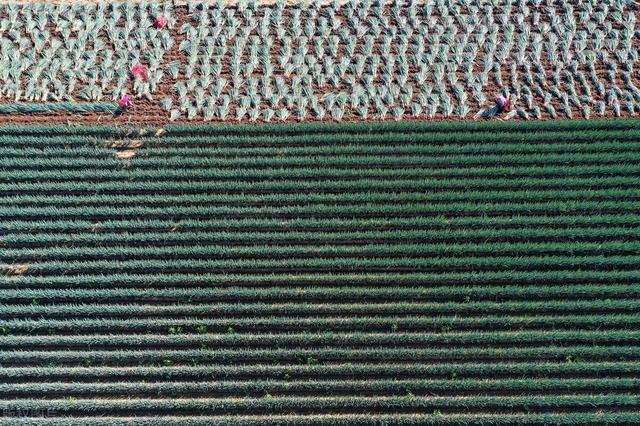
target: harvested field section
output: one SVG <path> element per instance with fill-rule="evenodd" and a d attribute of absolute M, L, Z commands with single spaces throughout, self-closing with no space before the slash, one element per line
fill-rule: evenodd
<path fill-rule="evenodd" d="M 551 425 L 639 424 L 640 420 L 640 212 L 640 121 L 461 124 L 388 123 L 384 124 L 206 127 L 167 126 L 164 131 L 98 127 L 0 127 L 0 413 L 0 425 Z"/>

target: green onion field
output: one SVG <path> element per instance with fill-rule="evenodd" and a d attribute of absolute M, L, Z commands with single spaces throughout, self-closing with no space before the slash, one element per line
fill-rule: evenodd
<path fill-rule="evenodd" d="M 99 126 L 0 126 L 0 425 L 135 426 L 424 425 L 640 425 L 640 120 L 617 120 L 466 123 L 426 123 L 420 122 L 263 125 L 168 125 L 161 129 Z"/>

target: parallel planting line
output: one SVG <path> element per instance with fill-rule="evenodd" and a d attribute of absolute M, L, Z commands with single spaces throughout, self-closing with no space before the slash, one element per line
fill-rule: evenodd
<path fill-rule="evenodd" d="M 640 201 L 640 121 L 576 121 L 455 123 L 397 123 L 176 126 L 141 129 L 130 127 L 0 126 L 0 425 L 80 426 L 178 426 L 527 425 L 632 425 L 640 423 Z M 199 34 L 180 34 L 200 50 Z M 262 20 L 246 6 L 244 19 Z M 181 38 L 174 50 L 180 53 L 189 47 Z M 209 31 L 231 31 L 233 22 L 221 29 L 210 24 Z"/>

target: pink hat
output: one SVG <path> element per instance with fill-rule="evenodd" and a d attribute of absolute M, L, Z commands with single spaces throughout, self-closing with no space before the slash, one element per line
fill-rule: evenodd
<path fill-rule="evenodd" d="M 146 68 L 142 65 L 140 64 L 136 64 L 132 69 L 131 71 L 134 78 L 140 78 L 144 81 L 146 81 L 148 77 Z"/>
<path fill-rule="evenodd" d="M 117 104 L 121 107 L 120 108 L 124 109 L 128 108 L 131 104 L 130 98 L 126 95 L 124 95 Z"/>
<path fill-rule="evenodd" d="M 155 28 L 160 29 L 164 28 L 167 24 L 168 23 L 168 19 L 167 18 L 163 16 L 159 16 L 154 20 L 154 24 Z"/>

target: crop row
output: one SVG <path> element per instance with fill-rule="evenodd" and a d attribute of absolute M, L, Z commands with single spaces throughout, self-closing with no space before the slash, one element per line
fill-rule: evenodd
<path fill-rule="evenodd" d="M 176 220 L 169 218 L 156 220 L 143 218 L 127 220 L 107 219 L 99 223 L 83 220 L 8 220 L 3 222 L 2 230 L 7 241 L 31 241 L 32 237 L 27 231 L 43 233 L 42 238 L 47 242 L 47 232 L 74 233 L 80 239 L 85 231 L 101 233 L 121 233 L 155 233 L 170 232 L 178 234 L 199 231 L 205 234 L 210 232 L 239 234 L 252 231 L 258 236 L 262 232 L 286 231 L 291 233 L 315 231 L 315 235 L 328 234 L 327 230 L 336 233 L 381 232 L 392 231 L 400 233 L 405 231 L 420 232 L 433 232 L 432 236 L 446 232 L 451 232 L 461 236 L 467 233 L 477 232 L 481 235 L 487 237 L 510 235 L 509 232 L 522 232 L 524 237 L 536 235 L 536 228 L 543 229 L 552 236 L 554 232 L 562 232 L 586 235 L 591 232 L 597 233 L 597 228 L 611 227 L 616 228 L 627 226 L 633 231 L 640 223 L 640 215 L 631 214 L 626 215 L 542 216 L 531 216 L 523 214 L 511 217 L 440 217 L 339 219 L 335 218 L 324 219 L 306 218 L 291 219 L 284 223 L 276 219 L 218 219 L 214 218 L 197 220 L 188 219 Z"/>
<path fill-rule="evenodd" d="M 181 155 L 185 157 L 200 157 L 215 156 L 219 158 L 270 157 L 328 156 L 349 155 L 387 155 L 391 156 L 416 155 L 439 157 L 450 155 L 475 154 L 489 155 L 494 154 L 543 154 L 554 153 L 558 154 L 577 153 L 636 152 L 640 149 L 635 143 L 627 141 L 599 141 L 587 142 L 560 141 L 556 143 L 536 143 L 524 144 L 520 142 L 508 143 L 459 144 L 455 143 L 437 144 L 422 144 L 415 140 L 399 144 L 399 140 L 392 139 L 387 143 L 356 144 L 348 142 L 334 145 L 306 146 L 255 146 L 245 147 L 205 146 L 204 140 L 201 146 L 182 145 L 180 139 L 170 138 L 178 146 L 168 146 L 147 138 L 144 142 L 144 156 L 149 157 L 173 157 Z M 0 148 L 0 155 L 5 159 L 14 158 L 84 158 L 105 157 L 112 152 L 109 146 L 98 146 L 86 141 L 75 141 L 71 138 L 66 142 L 73 147 L 73 151 L 63 146 L 33 146 L 29 145 L 20 147 L 6 146 Z M 135 142 L 125 141 L 120 142 L 124 147 Z"/>
<path fill-rule="evenodd" d="M 251 285 L 242 281 L 236 286 L 226 287 L 215 279 L 205 278 L 209 287 L 196 287 L 196 281 L 184 276 L 169 278 L 180 280 L 185 288 L 159 288 L 163 283 L 152 276 L 135 278 L 133 288 L 118 288 L 114 282 L 102 286 L 111 288 L 77 288 L 51 289 L 43 283 L 39 289 L 24 288 L 18 279 L 14 279 L 20 289 L 9 288 L 0 290 L 0 302 L 5 303 L 28 302 L 45 300 L 49 302 L 84 303 L 99 300 L 106 302 L 123 302 L 128 300 L 163 302 L 167 303 L 188 300 L 193 303 L 200 302 L 241 302 L 306 301 L 325 302 L 338 300 L 342 302 L 363 301 L 461 301 L 469 299 L 474 301 L 543 300 L 558 298 L 573 300 L 600 298 L 636 298 L 640 296 L 640 290 L 634 285 L 639 272 L 631 271 L 628 285 L 616 283 L 615 277 L 624 273 L 605 272 L 600 280 L 612 281 L 604 285 L 584 284 L 570 284 L 560 277 L 573 275 L 574 271 L 561 271 L 554 286 L 536 284 L 522 285 L 495 285 L 483 286 L 475 282 L 462 281 L 459 286 L 449 285 L 445 282 L 436 282 L 431 285 L 418 286 L 419 282 L 396 287 L 382 281 L 382 286 L 375 286 L 368 282 L 361 286 L 350 287 L 346 284 L 339 287 L 313 285 L 300 278 L 290 283 L 290 287 L 244 288 L 240 285 Z M 108 279 L 100 275 L 87 278 L 69 276 L 53 280 L 70 286 L 85 287 L 84 281 L 98 281 Z M 504 271 L 503 282 L 510 283 L 516 281 L 518 272 Z M 347 282 L 352 285 L 350 276 L 344 276 Z M 43 282 L 53 281 L 50 277 L 44 277 Z M 148 282 L 147 288 L 137 288 Z M 467 275 L 480 275 L 473 272 Z M 4 282 L 10 285 L 12 280 Z"/>
<path fill-rule="evenodd" d="M 242 292 L 251 291 L 260 301 L 272 286 L 271 291 L 288 291 L 285 298 L 297 299 L 300 295 L 292 289 L 304 286 L 311 296 L 320 297 L 323 290 L 334 295 L 351 293 L 368 301 L 367 295 L 381 291 L 388 297 L 404 294 L 408 297 L 418 297 L 421 290 L 426 297 L 445 300 L 429 292 L 435 288 L 448 297 L 460 290 L 473 290 L 475 295 L 490 294 L 495 298 L 499 295 L 493 287 L 500 287 L 509 298 L 515 295 L 513 284 L 519 284 L 523 293 L 535 298 L 535 293 L 528 293 L 530 286 L 536 286 L 535 292 L 571 298 L 570 293 L 563 293 L 562 289 L 565 285 L 578 295 L 584 295 L 587 290 L 599 294 L 616 294 L 606 292 L 605 284 L 613 288 L 619 285 L 636 283 L 640 276 L 640 271 L 630 270 L 573 270 L 513 271 L 502 271 L 408 272 L 365 272 L 356 274 L 333 272 L 308 274 L 302 273 L 239 274 L 206 272 L 198 274 L 183 272 L 173 274 L 151 273 L 130 273 L 116 272 L 106 276 L 93 273 L 62 276 L 57 275 L 45 276 L 15 275 L 8 284 L 14 283 L 22 289 L 58 289 L 65 288 L 71 291 L 82 288 L 120 289 L 124 290 L 144 286 L 153 292 L 162 291 L 182 291 L 195 288 L 205 292 L 216 287 L 220 293 L 238 291 Z"/>
<path fill-rule="evenodd" d="M 129 418 L 103 416 L 99 418 L 94 417 L 52 418 L 43 417 L 37 418 L 10 418 L 0 419 L 0 425 L 14 425 L 17 420 L 24 426 L 295 426 L 358 426 L 370 425 L 374 422 L 390 426 L 488 426 L 511 425 L 546 426 L 562 424 L 578 426 L 615 425 L 631 425 L 640 422 L 640 415 L 627 411 L 618 411 L 614 413 L 598 412 L 594 413 L 512 414 L 443 414 L 439 412 L 428 414 L 392 414 L 314 415 L 278 415 L 210 416 L 205 415 L 172 417 L 168 416 L 136 416 L 135 419 Z M 18 412 L 9 410 L 8 413 Z"/>
<path fill-rule="evenodd" d="M 135 420 L 130 418 L 103 416 L 99 418 L 95 417 L 81 417 L 65 418 L 61 417 L 19 418 L 8 417 L 0 420 L 0 425 L 15 425 L 18 420 L 22 426 L 295 426 L 368 426 L 374 422 L 390 426 L 488 426 L 511 425 L 546 426 L 562 424 L 578 426 L 621 425 L 631 425 L 640 422 L 640 415 L 627 411 L 618 411 L 614 413 L 598 412 L 594 413 L 512 414 L 443 414 L 439 412 L 428 414 L 389 414 L 315 415 L 272 415 L 212 416 L 205 415 L 172 417 L 168 416 L 136 416 Z M 6 413 L 19 413 L 9 409 Z"/>
<path fill-rule="evenodd" d="M 395 132 L 406 133 L 446 133 L 459 132 L 463 133 L 476 132 L 520 132 L 526 138 L 528 133 L 553 132 L 570 132 L 595 131 L 605 132 L 627 130 L 625 131 L 640 130 L 640 122 L 636 119 L 620 119 L 613 121 L 564 120 L 560 119 L 551 121 L 539 121 L 519 122 L 513 121 L 499 122 L 493 121 L 487 122 L 453 121 L 431 122 L 426 121 L 404 122 L 368 122 L 346 123 L 321 123 L 305 122 L 282 124 L 265 124 L 258 126 L 246 124 L 221 124 L 213 126 L 204 124 L 167 124 L 164 128 L 169 136 L 192 136 L 205 134 L 214 136 L 227 135 L 249 135 L 272 134 L 286 135 L 297 134 L 339 133 L 370 134 Z M 8 126 L 0 126 L 0 135 L 7 132 L 55 134 L 60 126 L 33 126 L 29 128 Z M 100 126 L 88 126 L 79 133 L 95 133 L 105 128 Z"/>
<path fill-rule="evenodd" d="M 200 191 L 223 193 L 240 191 L 253 192 L 338 191 L 342 192 L 388 190 L 394 188 L 401 190 L 429 190 L 433 191 L 471 189 L 490 187 L 497 189 L 562 187 L 561 182 L 566 181 L 568 188 L 611 186 L 632 186 L 638 181 L 636 164 L 565 166 L 488 167 L 433 169 L 419 167 L 411 168 L 350 168 L 254 169 L 235 170 L 198 168 L 186 171 L 177 168 L 160 170 L 152 169 L 124 169 L 119 163 L 114 170 L 42 170 L 12 171 L 0 186 L 4 193 L 19 193 L 35 190 L 72 193 L 87 192 L 96 187 L 102 192 L 116 192 L 116 187 L 125 187 L 130 194 L 148 191 L 177 191 L 188 194 Z M 74 191 L 70 181 L 79 189 Z"/>
<path fill-rule="evenodd" d="M 173 257 L 170 249 L 165 249 L 157 258 L 145 259 L 111 259 L 103 256 L 95 260 L 82 260 L 71 254 L 73 262 L 58 260 L 37 260 L 29 265 L 29 274 L 72 274 L 134 272 L 144 271 L 154 273 L 162 272 L 203 273 L 217 272 L 238 273 L 313 272 L 407 272 L 430 271 L 446 272 L 463 271 L 497 271 L 509 269 L 513 271 L 534 270 L 561 270 L 572 269 L 595 270 L 608 270 L 612 269 L 633 270 L 640 258 L 637 254 L 621 255 L 535 255 L 523 257 L 500 256 L 472 257 L 369 257 L 365 258 L 331 257 L 324 258 L 310 257 L 259 259 L 199 259 L 195 254 L 179 259 Z M 4 263 L 0 268 L 8 271 L 12 270 L 12 265 Z M 15 263 L 19 262 L 21 258 L 5 258 Z"/>
<path fill-rule="evenodd" d="M 163 232 L 145 232 L 135 228 L 129 228 L 117 233 L 105 231 L 100 223 L 96 232 L 91 232 L 91 225 L 79 230 L 85 232 L 72 235 L 65 233 L 44 233 L 37 235 L 21 233 L 5 233 L 0 239 L 7 248 L 22 248 L 49 247 L 59 249 L 66 246 L 98 245 L 102 247 L 121 246 L 205 246 L 221 244 L 249 245 L 266 244 L 270 246 L 295 244 L 302 245 L 380 244 L 429 242 L 430 244 L 439 242 L 460 243 L 535 242 L 539 243 L 583 241 L 589 242 L 634 240 L 640 238 L 640 227 L 560 228 L 490 229 L 466 230 L 462 229 L 426 230 L 401 230 L 324 232 L 318 231 L 297 231 L 283 227 L 279 232 L 241 231 L 196 232 L 181 229 L 181 225 L 174 231 L 167 229 Z M 586 250 L 587 246 L 581 246 L 580 250 Z"/>
<path fill-rule="evenodd" d="M 530 396 L 538 394 L 545 395 L 555 392 L 575 395 L 620 392 L 618 393 L 633 392 L 640 384 L 640 379 L 566 379 L 539 379 L 445 380 L 370 380 L 328 381 L 266 381 L 258 380 L 237 382 L 215 381 L 205 381 L 173 383 L 133 383 L 129 382 L 111 383 L 35 383 L 0 385 L 0 398 L 54 398 L 58 397 L 89 398 L 136 398 L 161 396 L 165 398 L 231 397 L 242 395 L 246 398 L 259 398 L 267 394 L 275 394 L 279 397 L 298 396 L 334 397 L 352 395 L 376 397 L 403 396 L 409 394 L 421 396 L 436 394 L 440 396 L 453 395 L 460 397 L 464 395 L 506 395 L 510 396 L 523 395 Z"/>
<path fill-rule="evenodd" d="M 565 346 L 590 344 L 601 346 L 629 344 L 637 346 L 640 342 L 640 333 L 632 328 L 637 321 L 632 315 L 611 316 L 614 322 L 620 323 L 619 318 L 630 319 L 629 329 L 610 330 L 605 333 L 585 329 L 564 331 L 493 331 L 481 333 L 472 332 L 416 333 L 399 332 L 385 333 L 274 333 L 260 334 L 234 333 L 218 334 L 207 332 L 209 326 L 219 329 L 215 320 L 204 320 L 200 334 L 191 334 L 180 329 L 180 325 L 166 327 L 170 334 L 117 335 L 109 334 L 38 336 L 0 336 L 0 344 L 5 350 L 74 349 L 102 350 L 107 349 L 148 349 L 161 348 L 172 349 L 227 348 L 302 348 L 325 347 L 358 348 L 393 347 L 401 348 L 482 347 L 523 347 L 548 345 Z M 292 320 L 272 317 L 254 319 L 257 328 L 272 322 L 274 331 Z M 532 325 L 548 326 L 549 321 L 543 314 L 537 319 L 531 320 Z M 78 323 L 98 324 L 98 328 L 104 328 L 102 320 L 71 320 Z M 139 328 L 141 324 L 150 321 L 131 318 L 131 328 Z M 522 318 L 505 316 L 505 325 L 516 324 Z M 388 320 L 381 317 L 374 320 L 363 316 L 361 322 L 392 321 L 396 319 L 392 317 Z M 552 316 L 561 328 L 565 324 L 565 316 Z M 46 325 L 49 321 L 53 330 L 60 320 L 36 320 Z M 318 318 L 299 318 L 301 327 Z M 152 332 L 165 325 L 165 319 L 157 320 L 159 326 L 147 331 Z M 398 324 L 398 328 L 410 321 L 415 321 L 416 317 L 409 317 Z M 440 323 L 457 322 L 449 317 L 442 317 Z M 327 320 L 335 320 L 338 326 L 346 322 L 339 317 Z M 478 323 L 477 318 L 469 317 L 469 321 L 459 321 L 463 323 Z M 170 324 L 184 324 L 183 320 L 168 320 Z M 238 324 L 241 329 L 246 322 L 238 318 Z M 495 319 L 496 315 L 490 315 L 486 324 Z M 318 326 L 326 325 L 328 321 L 321 319 Z M 592 318 L 587 317 L 586 324 L 593 324 Z M 120 322 L 104 319 L 105 324 Z M 85 331 L 88 327 L 80 326 L 78 331 Z M 416 325 L 427 320 L 417 319 Z M 568 317 L 566 323 L 578 317 Z M 114 325 L 114 330 L 123 331 L 118 327 Z M 605 320 L 603 327 L 609 325 Z"/>
<path fill-rule="evenodd" d="M 491 144 L 478 146 L 472 145 L 405 145 L 395 146 L 391 145 L 362 147 L 351 145 L 320 147 L 260 147 L 244 149 L 220 147 L 187 147 L 173 148 L 146 146 L 140 151 L 147 159 L 157 161 L 167 158 L 175 162 L 181 157 L 194 159 L 214 157 L 232 161 L 236 159 L 243 160 L 247 157 L 268 159 L 276 157 L 284 160 L 290 158 L 294 159 L 311 156 L 326 159 L 336 156 L 359 157 L 386 156 L 390 158 L 401 159 L 410 156 L 418 156 L 428 158 L 464 158 L 469 155 L 484 155 L 494 158 L 497 154 L 521 157 L 527 155 L 542 155 L 565 156 L 569 154 L 576 154 L 601 157 L 613 153 L 632 153 L 637 152 L 636 146 L 627 146 L 626 142 L 622 144 L 615 143 L 569 144 L 563 146 L 559 143 L 549 146 L 545 144 L 540 147 L 528 145 L 529 149 L 524 149 L 518 144 L 512 148 L 504 145 L 498 149 Z M 10 165 L 18 166 L 25 158 L 38 159 L 41 163 L 72 168 L 76 160 L 80 165 L 91 164 L 99 157 L 115 165 L 120 163 L 109 160 L 114 150 L 107 148 L 77 146 L 70 150 L 66 148 L 37 148 L 29 147 L 5 149 L 2 153 Z"/>
<path fill-rule="evenodd" d="M 470 362 L 475 363 L 489 361 L 495 362 L 534 361 L 571 362 L 578 359 L 582 362 L 607 361 L 639 361 L 640 347 L 631 345 L 611 346 L 597 346 L 593 345 L 561 347 L 546 345 L 541 347 L 507 348 L 446 348 L 424 349 L 402 348 L 369 348 L 347 349 L 338 348 L 286 349 L 278 348 L 245 350 L 241 349 L 139 350 L 120 351 L 116 350 L 102 351 L 81 350 L 59 351 L 0 351 L 0 361 L 4 367 L 29 366 L 37 365 L 44 366 L 96 365 L 118 367 L 148 365 L 206 365 L 219 364 L 232 365 L 253 363 L 278 365 L 289 364 L 361 363 L 366 362 L 387 364 L 391 358 L 395 363 L 462 362 Z"/>
<path fill-rule="evenodd" d="M 113 318 L 160 317 L 164 318 L 185 317 L 209 318 L 207 317 L 243 318 L 280 315 L 287 316 L 311 316 L 315 317 L 345 315 L 378 316 L 384 315 L 393 316 L 402 314 L 435 316 L 459 314 L 471 315 L 488 314 L 494 315 L 505 314 L 538 314 L 543 315 L 547 314 L 624 313 L 631 314 L 640 310 L 640 299 L 606 299 L 572 300 L 518 301 L 496 302 L 491 301 L 425 302 L 342 303 L 338 301 L 331 303 L 235 303 L 177 304 L 165 305 L 158 302 L 152 306 L 140 303 L 128 303 L 120 304 L 102 303 L 99 298 L 92 303 L 76 304 L 34 304 L 16 305 L 8 304 L 0 305 L 3 314 L 15 319 L 29 318 L 56 319 L 72 316 L 76 319 L 106 317 Z"/>
<path fill-rule="evenodd" d="M 311 122 L 302 122 L 282 124 L 263 124 L 259 126 L 244 124 L 225 124 L 211 125 L 193 124 L 183 125 L 169 124 L 163 127 L 166 136 L 180 137 L 213 136 L 217 139 L 221 136 L 241 135 L 244 139 L 259 135 L 278 135 L 283 136 L 299 134 L 312 135 L 322 135 L 340 133 L 349 135 L 358 134 L 401 133 L 405 134 L 426 133 L 459 133 L 483 132 L 487 135 L 508 132 L 521 132 L 520 137 L 532 138 L 531 134 L 538 134 L 542 132 L 571 132 L 575 134 L 586 131 L 597 131 L 603 136 L 612 131 L 627 131 L 640 130 L 640 121 L 636 119 L 620 119 L 616 120 L 590 120 L 516 121 L 491 121 L 487 122 L 455 121 L 432 122 L 426 121 L 404 122 L 315 123 Z M 30 136 L 41 136 L 40 140 L 45 141 L 49 138 L 71 138 L 83 136 L 104 137 L 121 137 L 130 136 L 141 128 L 129 126 L 114 127 L 101 125 L 67 126 L 52 124 L 37 124 L 28 126 L 5 124 L 0 127 L 0 143 L 10 143 L 6 136 L 21 136 L 15 143 Z M 144 127 L 145 134 L 153 134 L 158 128 Z M 593 139 L 598 139 L 597 134 Z"/>
<path fill-rule="evenodd" d="M 636 255 L 640 250 L 640 241 L 614 241 L 596 242 L 521 242 L 447 243 L 382 244 L 346 245 L 323 244 L 315 246 L 301 245 L 251 245 L 247 246 L 207 245 L 199 244 L 191 246 L 172 245 L 168 248 L 162 247 L 133 247 L 129 245 L 106 247 L 85 247 L 7 248 L 3 250 L 2 260 L 16 259 L 26 261 L 36 261 L 78 259 L 88 260 L 109 258 L 115 261 L 126 259 L 165 259 L 169 250 L 172 260 L 185 259 L 229 259 L 233 260 L 246 259 L 289 259 L 293 261 L 303 258 L 313 258 L 320 267 L 324 262 L 320 259 L 369 259 L 397 258 L 404 260 L 408 258 L 422 259 L 431 256 L 436 256 L 442 260 L 451 257 L 478 257 L 489 256 L 496 257 L 509 255 L 533 258 L 533 263 L 538 255 L 548 255 L 550 265 L 555 263 L 553 257 L 558 256 L 557 263 L 567 263 L 559 256 L 571 254 L 576 256 L 595 255 Z M 623 258 L 611 258 L 612 264 L 624 262 Z M 475 264 L 475 260 L 468 261 Z"/>
<path fill-rule="evenodd" d="M 178 156 L 158 158 L 138 157 L 133 159 L 132 163 L 141 168 L 172 166 L 174 167 L 240 168 L 312 167 L 406 167 L 437 167 L 435 168 L 504 165 L 549 165 L 553 164 L 572 165 L 585 163 L 594 164 L 607 164 L 640 162 L 640 153 L 614 153 L 587 153 L 548 154 L 476 155 L 455 155 L 439 157 L 410 155 L 405 157 L 377 156 L 331 156 L 314 158 L 308 156 L 273 158 L 245 158 L 189 157 Z M 104 164 L 103 159 L 85 159 L 21 158 L 2 162 L 7 171 L 16 168 L 52 168 L 59 167 L 84 168 L 98 165 L 98 168 L 112 167 L 112 164 Z"/>
<path fill-rule="evenodd" d="M 18 103 L 0 104 L 0 114 L 26 114 L 63 112 L 68 114 L 85 113 L 116 113 L 119 107 L 114 103 L 86 103 L 64 102 L 56 102 L 54 103 Z"/>
<path fill-rule="evenodd" d="M 418 377 L 425 379 L 468 379 L 490 377 L 496 378 L 549 377 L 636 377 L 640 372 L 640 363 L 634 361 L 626 362 L 619 361 L 609 362 L 569 362 L 563 360 L 557 363 L 549 362 L 473 363 L 404 363 L 400 364 L 390 363 L 327 364 L 258 365 L 160 366 L 109 367 L 105 366 L 61 367 L 5 367 L 0 370 L 0 378 L 6 383 L 21 381 L 45 381 L 102 382 L 133 380 L 150 382 L 161 381 L 184 382 L 198 379 L 215 380 L 244 380 L 258 378 L 265 380 L 294 380 L 317 379 L 347 380 L 355 378 L 400 379 L 414 379 Z"/>
<path fill-rule="evenodd" d="M 495 216 L 512 215 L 524 211 L 529 214 L 548 215 L 561 214 L 565 215 L 576 214 L 637 214 L 637 201 L 598 201 L 568 200 L 563 201 L 513 203 L 509 202 L 497 203 L 486 202 L 470 203 L 424 204 L 389 204 L 342 206 L 317 204 L 312 206 L 244 207 L 210 206 L 142 207 L 137 206 L 125 207 L 16 207 L 12 206 L 0 207 L 0 216 L 3 220 L 19 217 L 40 220 L 56 218 L 75 219 L 128 219 L 142 217 L 153 219 L 176 217 L 183 219 L 201 219 L 213 217 L 226 218 L 266 218 L 270 219 L 281 218 L 348 218 L 359 217 L 363 218 L 404 217 L 454 215 L 459 216 L 475 216 L 484 215 Z"/>
<path fill-rule="evenodd" d="M 89 333 L 94 334 L 111 332 L 126 333 L 159 333 L 177 331 L 188 333 L 196 333 L 200 330 L 208 330 L 213 333 L 238 332 L 249 333 L 340 332 L 362 332 L 381 333 L 397 331 L 404 332 L 491 331 L 533 330 L 572 330 L 576 329 L 591 330 L 623 330 L 637 328 L 640 324 L 640 315 L 634 313 L 628 314 L 608 314 L 517 316 L 487 315 L 475 317 L 442 316 L 438 317 L 408 316 L 356 317 L 343 316 L 329 317 L 279 317 L 249 318 L 218 318 L 140 319 L 71 319 L 63 320 L 41 319 L 14 319 L 0 320 L 0 328 L 8 334 L 56 333 L 79 334 Z M 629 332 L 629 340 L 633 341 Z"/>
<path fill-rule="evenodd" d="M 396 128 L 377 127 L 375 123 L 368 124 L 360 133 L 346 127 L 332 131 L 331 127 L 320 127 L 317 132 L 298 132 L 296 126 L 268 131 L 262 125 L 245 128 L 245 133 L 222 127 L 218 129 L 212 126 L 202 128 L 199 134 L 197 126 L 192 133 L 185 128 L 167 131 L 161 137 L 149 136 L 153 130 L 140 135 L 139 131 L 112 130 L 108 127 L 81 130 L 71 134 L 56 127 L 44 128 L 30 136 L 28 129 L 23 132 L 10 127 L 0 127 L 0 146 L 4 149 L 19 146 L 38 148 L 70 146 L 109 146 L 109 138 L 122 138 L 126 140 L 139 140 L 154 147 L 195 147 L 218 148 L 230 147 L 247 149 L 273 147 L 277 148 L 314 147 L 327 147 L 344 145 L 373 146 L 386 144 L 395 145 L 415 144 L 440 146 L 455 145 L 477 145 L 481 143 L 506 144 L 518 142 L 522 144 L 543 145 L 569 139 L 573 143 L 584 143 L 588 145 L 597 142 L 622 143 L 636 140 L 640 131 L 631 121 L 628 128 L 593 129 L 587 126 L 570 131 L 555 128 L 551 125 L 539 125 L 535 129 L 522 128 L 494 127 L 489 123 L 484 123 L 474 130 L 439 131 L 436 123 L 406 123 Z"/>
<path fill-rule="evenodd" d="M 600 409 L 633 410 L 640 406 L 638 396 L 621 393 L 608 395 L 581 395 L 492 397 L 488 396 L 466 397 L 371 397 L 294 397 L 231 399 L 214 399 L 164 400 L 142 399 L 93 401 L 89 400 L 20 400 L 0 402 L 0 409 L 7 410 L 23 409 L 40 410 L 50 408 L 57 416 L 72 415 L 90 415 L 116 413 L 123 417 L 134 415 L 153 413 L 159 415 L 174 413 L 178 414 L 207 414 L 213 412 L 223 414 L 240 414 L 249 411 L 255 414 L 263 414 L 277 412 L 304 413 L 325 412 L 330 409 L 332 413 L 388 413 L 389 411 L 409 413 L 414 412 L 430 413 L 438 409 L 446 410 L 451 413 L 460 412 L 490 412 L 494 410 L 506 413 L 516 413 L 525 411 L 544 412 L 553 409 L 571 409 L 581 412 L 590 412 Z"/>
<path fill-rule="evenodd" d="M 404 192 L 400 190 L 393 192 L 368 191 L 359 193 L 322 193 L 308 192 L 304 194 L 279 193 L 274 191 L 267 194 L 128 194 L 105 195 L 101 194 L 81 195 L 14 195 L 0 198 L 0 206 L 57 206 L 62 205 L 71 207 L 116 206 L 174 206 L 223 205 L 228 207 L 237 206 L 295 206 L 320 204 L 333 205 L 354 205 L 374 203 L 395 203 L 399 204 L 420 203 L 446 204 L 454 202 L 495 201 L 529 202 L 555 200 L 622 200 L 627 201 L 640 200 L 640 189 L 632 187 L 623 189 L 617 188 L 596 189 L 592 187 L 587 189 L 567 189 L 545 190 L 535 189 L 513 190 L 496 190 L 492 188 L 481 190 L 458 191 L 454 190 L 433 193 L 420 191 Z M 636 180 L 640 185 L 640 177 Z"/>

